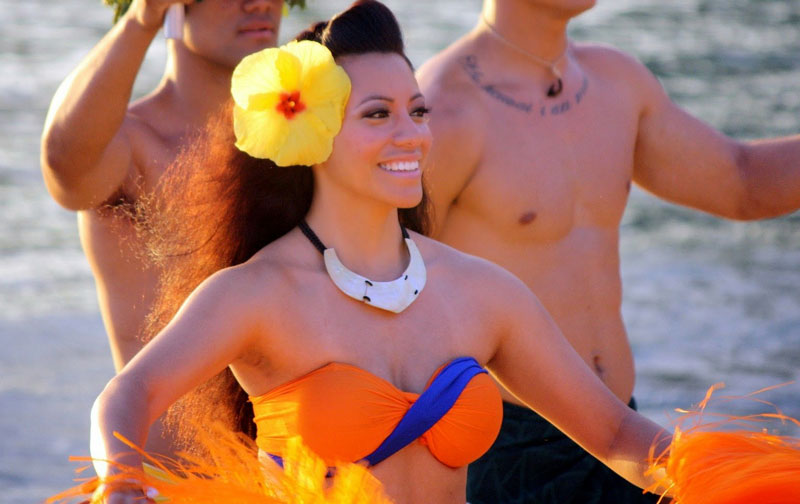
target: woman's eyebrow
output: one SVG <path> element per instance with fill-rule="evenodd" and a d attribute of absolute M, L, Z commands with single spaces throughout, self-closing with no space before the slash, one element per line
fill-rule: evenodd
<path fill-rule="evenodd" d="M 359 105 L 360 105 L 368 101 L 374 100 L 378 100 L 385 101 L 392 103 L 394 102 L 394 99 L 392 98 L 380 95 L 370 95 L 360 102 Z"/>
<path fill-rule="evenodd" d="M 369 95 L 358 104 L 359 105 L 372 100 L 376 100 L 385 101 L 390 103 L 394 103 L 395 99 L 381 95 Z M 408 102 L 413 101 L 419 98 L 425 98 L 421 93 L 417 93 L 411 97 Z"/>

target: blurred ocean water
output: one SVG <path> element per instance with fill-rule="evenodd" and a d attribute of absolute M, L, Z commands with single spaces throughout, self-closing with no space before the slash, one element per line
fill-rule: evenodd
<path fill-rule="evenodd" d="M 96 303 L 93 282 L 78 241 L 74 215 L 58 207 L 45 192 L 39 171 L 39 137 L 49 101 L 59 83 L 109 28 L 112 14 L 97 0 L 0 0 L 0 403 L 0 501 L 13 504 L 35 502 L 70 484 L 72 467 L 65 457 L 87 451 L 89 407 L 113 371 Z M 756 223 L 728 222 L 669 205 L 635 190 L 623 222 L 622 241 L 625 316 L 637 363 L 637 398 L 645 414 L 666 425 L 670 410 L 697 402 L 709 385 L 723 380 L 734 395 L 800 378 L 800 214 Z M 724 132 L 738 138 L 757 138 L 800 133 L 800 1 L 794 0 L 601 0 L 597 7 L 580 17 L 571 29 L 573 38 L 612 44 L 636 56 L 655 72 L 676 102 Z M 475 25 L 480 0 L 386 0 L 402 22 L 411 59 L 417 66 Z M 326 18 L 350 2 L 311 0 L 307 12 L 292 12 L 284 24 L 284 41 L 313 20 Z M 155 41 L 135 88 L 139 96 L 157 84 L 164 64 L 164 43 Z M 800 417 L 800 385 L 794 383 L 764 396 L 795 417 Z M 754 403 L 733 403 L 739 414 L 757 410 Z"/>

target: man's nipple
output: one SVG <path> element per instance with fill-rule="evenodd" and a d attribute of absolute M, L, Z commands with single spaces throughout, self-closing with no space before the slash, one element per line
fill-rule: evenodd
<path fill-rule="evenodd" d="M 529 224 L 534 221 L 537 217 L 537 213 L 534 211 L 529 211 L 524 213 L 519 217 L 518 222 L 521 225 L 525 225 Z"/>

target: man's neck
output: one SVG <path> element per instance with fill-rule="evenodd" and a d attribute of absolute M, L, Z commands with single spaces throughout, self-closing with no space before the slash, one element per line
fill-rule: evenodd
<path fill-rule="evenodd" d="M 501 37 L 523 51 L 543 60 L 553 62 L 559 59 L 564 53 L 567 46 L 567 26 L 570 20 L 580 12 L 540 5 L 529 0 L 485 0 L 481 15 L 485 23 L 491 25 Z M 489 30 L 488 26 L 482 29 Z"/>
<path fill-rule="evenodd" d="M 169 41 L 168 58 L 164 75 L 158 90 L 168 92 L 181 119 L 188 124 L 203 125 L 210 115 L 218 111 L 219 107 L 230 99 L 230 82 L 233 69 L 213 62 L 191 52 L 181 42 Z"/>

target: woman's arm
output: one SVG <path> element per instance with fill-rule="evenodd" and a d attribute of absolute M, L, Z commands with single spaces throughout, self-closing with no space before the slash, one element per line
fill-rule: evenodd
<path fill-rule="evenodd" d="M 97 461 L 109 460 L 136 467 L 141 464 L 141 457 L 113 436 L 117 432 L 138 446 L 144 446 L 149 425 L 182 395 L 216 374 L 235 361 L 246 351 L 253 336 L 261 333 L 259 322 L 264 306 L 263 297 L 256 303 L 257 296 L 250 292 L 252 274 L 245 271 L 246 266 L 221 271 L 208 279 L 193 292 L 173 319 L 106 387 L 97 399 L 92 410 L 91 455 Z M 101 462 L 94 462 L 100 478 L 115 472 L 114 468 Z"/>
<path fill-rule="evenodd" d="M 658 440 L 657 449 L 667 446 L 670 437 L 661 427 L 629 408 L 609 390 L 573 349 L 536 297 L 522 282 L 504 271 L 499 285 L 492 291 L 501 330 L 495 353 L 487 365 L 504 386 L 526 404 L 561 430 L 590 453 L 633 484 L 645 488 L 655 481 L 644 476 L 650 448 Z"/>

